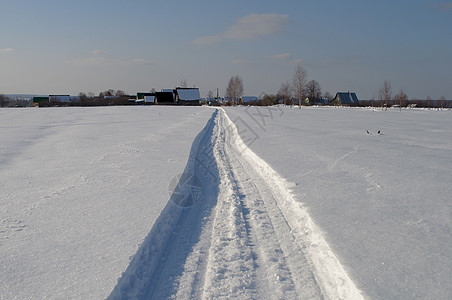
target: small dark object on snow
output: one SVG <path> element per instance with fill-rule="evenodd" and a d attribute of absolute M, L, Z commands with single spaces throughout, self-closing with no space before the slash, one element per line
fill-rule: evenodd
<path fill-rule="evenodd" d="M 367 134 L 370 134 L 368 130 L 366 130 Z"/>
<path fill-rule="evenodd" d="M 378 134 L 380 135 L 381 134 L 379 129 L 377 133 Z"/>

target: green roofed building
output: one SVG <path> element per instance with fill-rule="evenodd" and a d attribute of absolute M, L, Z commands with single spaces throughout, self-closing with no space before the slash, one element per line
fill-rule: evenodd
<path fill-rule="evenodd" d="M 33 106 L 48 106 L 50 104 L 49 97 L 41 96 L 36 96 L 38 97 L 33 97 Z"/>

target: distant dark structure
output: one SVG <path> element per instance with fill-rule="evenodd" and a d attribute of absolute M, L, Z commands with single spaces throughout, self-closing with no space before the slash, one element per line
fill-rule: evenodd
<path fill-rule="evenodd" d="M 49 95 L 49 102 L 64 103 L 70 103 L 71 101 L 71 96 L 69 95 Z"/>
<path fill-rule="evenodd" d="M 201 105 L 201 99 L 200 95 L 199 90 L 198 88 L 178 88 L 180 87 L 176 88 L 174 92 L 175 96 L 175 100 L 178 105 L 198 106 Z"/>
<path fill-rule="evenodd" d="M 142 103 L 147 105 L 151 104 L 155 104 L 155 100 L 156 96 L 154 95 L 157 93 L 147 92 L 138 92 L 137 95 L 136 100 L 138 103 Z"/>
<path fill-rule="evenodd" d="M 155 104 L 164 105 L 176 105 L 193 106 L 197 106 L 201 105 L 201 99 L 200 94 L 198 88 L 182 88 L 178 87 L 175 89 L 164 89 L 159 92 L 155 92 Z"/>
<path fill-rule="evenodd" d="M 329 102 L 333 105 L 342 106 L 359 106 L 359 102 L 358 98 L 354 92 L 338 92 L 331 102 Z"/>
<path fill-rule="evenodd" d="M 161 90 L 161 92 L 156 92 L 155 95 L 155 104 L 171 105 L 175 105 L 176 104 L 175 97 L 174 93 L 172 89 L 166 89 L 168 90 L 163 89 L 165 90 Z"/>

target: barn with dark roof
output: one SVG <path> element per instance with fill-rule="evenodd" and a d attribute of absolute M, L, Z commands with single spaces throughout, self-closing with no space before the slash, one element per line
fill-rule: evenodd
<path fill-rule="evenodd" d="M 359 105 L 359 101 L 357 96 L 356 93 L 352 92 L 338 92 L 334 98 L 331 102 L 331 104 L 335 105 L 344 106 L 357 106 Z"/>

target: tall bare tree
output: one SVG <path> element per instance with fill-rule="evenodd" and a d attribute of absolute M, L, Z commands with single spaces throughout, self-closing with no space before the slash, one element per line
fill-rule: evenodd
<path fill-rule="evenodd" d="M 307 73 L 305 69 L 300 65 L 302 64 L 298 64 L 295 69 L 293 76 L 292 82 L 292 86 L 294 93 L 295 98 L 299 100 L 298 101 L 299 105 L 301 105 L 301 102 L 304 96 L 305 88 L 307 81 Z"/>
<path fill-rule="evenodd" d="M 280 100 L 282 100 L 285 105 L 292 105 L 292 94 L 291 87 L 288 81 L 287 83 L 282 83 L 280 88 L 277 94 L 277 98 Z"/>
<path fill-rule="evenodd" d="M 388 80 L 385 80 L 382 86 L 380 86 L 379 93 L 379 99 L 381 103 L 382 107 L 387 107 L 388 103 L 391 99 L 391 95 L 392 91 L 391 84 Z"/>
<path fill-rule="evenodd" d="M 443 95 L 440 99 L 440 104 L 441 108 L 444 108 L 445 101 L 445 97 Z"/>
<path fill-rule="evenodd" d="M 305 90 L 305 93 L 308 98 L 313 101 L 321 98 L 321 88 L 319 83 L 315 80 L 311 80 L 307 82 Z"/>
<path fill-rule="evenodd" d="M 403 89 L 401 89 L 398 94 L 395 95 L 393 99 L 395 103 L 399 105 L 401 109 L 402 106 L 406 106 L 408 101 L 408 97 L 406 93 L 405 93 Z"/>
<path fill-rule="evenodd" d="M 238 102 L 237 100 L 242 96 L 244 89 L 243 85 L 243 81 L 240 76 L 236 75 L 237 76 L 232 76 L 229 81 L 227 88 L 226 87 L 225 97 L 229 98 L 232 102 L 232 105 L 236 105 Z"/>

